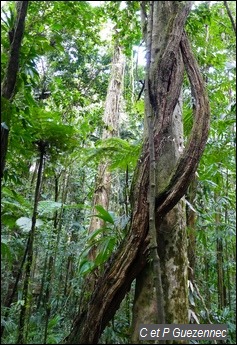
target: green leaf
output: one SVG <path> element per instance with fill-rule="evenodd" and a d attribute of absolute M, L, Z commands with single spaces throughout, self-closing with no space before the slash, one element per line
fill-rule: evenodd
<path fill-rule="evenodd" d="M 50 27 L 54 30 L 60 30 L 64 27 L 60 24 L 58 23 L 53 23 L 52 27 Z"/>
<path fill-rule="evenodd" d="M 93 242 L 93 238 L 94 240 L 97 236 L 102 235 L 103 235 L 105 230 L 111 230 L 111 229 L 106 227 L 102 227 L 92 232 L 89 236 L 88 240 L 91 244 Z"/>
<path fill-rule="evenodd" d="M 2 240 L 1 243 L 1 249 L 2 257 L 6 257 L 10 263 L 11 261 L 12 263 L 12 255 L 11 250 L 8 244 L 5 240 Z"/>
<path fill-rule="evenodd" d="M 60 202 L 55 202 L 50 200 L 46 200 L 44 201 L 40 201 L 38 205 L 38 210 L 39 214 L 44 215 L 54 212 L 58 210 L 62 207 L 63 204 Z"/>
<path fill-rule="evenodd" d="M 85 275 L 90 272 L 95 268 L 95 263 L 91 261 L 85 259 L 85 260 L 82 261 L 79 267 L 79 274 L 81 275 Z"/>
<path fill-rule="evenodd" d="M 119 168 L 125 170 L 128 166 L 133 169 L 135 166 L 140 153 L 141 147 L 141 142 L 135 142 L 132 144 L 126 140 L 118 138 L 110 138 L 108 139 L 98 140 L 95 148 L 91 149 L 87 149 L 86 162 L 93 160 L 91 159 L 95 159 L 98 161 L 105 159 L 109 161 L 109 166 L 111 170 Z"/>
<path fill-rule="evenodd" d="M 29 232 L 31 230 L 32 224 L 32 219 L 27 217 L 19 217 L 21 218 L 17 219 L 16 224 L 25 232 Z M 42 220 L 38 219 L 36 221 L 36 227 L 39 227 L 43 225 L 45 223 Z"/>
<path fill-rule="evenodd" d="M 115 246 L 116 242 L 116 238 L 114 237 L 106 237 L 108 238 L 104 238 L 104 240 L 102 244 L 98 249 L 99 251 L 98 255 L 97 255 L 95 260 L 95 264 L 99 266 L 100 265 L 102 264 L 108 259 L 112 252 Z"/>
<path fill-rule="evenodd" d="M 95 206 L 96 210 L 100 213 L 94 216 L 96 216 L 100 218 L 105 221 L 110 222 L 108 223 L 114 224 L 114 220 L 109 212 L 104 209 L 102 205 L 97 205 Z"/>
<path fill-rule="evenodd" d="M 52 329 L 54 327 L 61 321 L 62 317 L 58 315 L 57 315 L 52 319 L 50 320 L 48 325 L 49 329 Z"/>

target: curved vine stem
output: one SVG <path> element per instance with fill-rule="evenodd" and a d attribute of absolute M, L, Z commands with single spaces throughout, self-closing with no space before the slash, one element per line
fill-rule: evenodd
<path fill-rule="evenodd" d="M 195 174 L 198 164 L 205 147 L 208 136 L 210 121 L 210 111 L 208 99 L 206 94 L 204 81 L 200 72 L 195 58 L 192 52 L 186 33 L 183 33 L 181 41 L 181 51 L 186 71 L 190 82 L 192 95 L 195 101 L 194 108 L 194 122 L 189 141 L 182 155 L 179 160 L 176 168 L 165 191 L 161 192 L 156 199 L 156 209 L 159 215 L 163 215 L 173 208 L 178 201 L 182 198 Z"/>

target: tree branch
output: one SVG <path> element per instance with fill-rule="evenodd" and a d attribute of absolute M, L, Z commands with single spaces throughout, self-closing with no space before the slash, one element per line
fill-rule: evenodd
<path fill-rule="evenodd" d="M 224 5 L 227 11 L 227 13 L 230 19 L 232 26 L 232 27 L 234 31 L 236 36 L 236 25 L 234 21 L 233 17 L 228 5 L 227 1 L 223 1 L 224 3 Z"/>

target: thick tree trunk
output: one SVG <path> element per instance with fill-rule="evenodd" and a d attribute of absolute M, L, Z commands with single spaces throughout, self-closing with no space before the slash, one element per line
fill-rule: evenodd
<path fill-rule="evenodd" d="M 187 256 L 187 247 L 186 224 L 185 209 L 183 201 L 180 201 L 162 220 L 158 220 L 156 225 L 158 252 L 161 268 L 161 277 L 163 289 L 163 303 L 165 311 L 165 319 L 162 323 L 187 323 L 188 319 L 188 286 L 187 267 L 188 263 Z M 133 311 L 133 316 L 132 333 L 131 337 L 132 343 L 139 343 L 138 329 L 140 324 L 144 324 L 161 323 L 158 316 L 160 306 L 156 299 L 154 292 L 154 272 L 151 267 L 149 262 L 136 280 L 136 290 Z M 182 112 L 180 100 L 174 111 L 171 123 L 161 155 L 157 161 L 157 183 L 160 187 L 165 184 L 176 164 L 182 150 L 183 144 Z"/>
<path fill-rule="evenodd" d="M 120 47 L 115 44 L 113 58 L 111 68 L 110 80 L 108 88 L 107 93 L 105 104 L 105 109 L 103 118 L 104 126 L 102 137 L 102 139 L 106 139 L 111 138 L 118 135 L 119 125 L 119 117 L 121 100 L 121 96 L 123 88 L 123 83 L 125 63 L 125 57 Z M 111 174 L 108 168 L 109 161 L 109 157 L 103 161 L 99 164 L 93 203 L 94 208 L 93 210 L 93 214 L 97 214 L 96 213 L 95 205 L 101 205 L 104 209 L 108 210 L 109 206 L 109 198 L 111 187 Z M 100 228 L 104 225 L 104 221 L 97 217 L 92 217 L 89 229 L 89 232 L 92 232 Z M 95 247 L 90 253 L 90 258 L 93 259 L 95 258 Z"/>
<path fill-rule="evenodd" d="M 181 156 L 170 173 L 170 179 L 165 181 L 165 186 L 158 185 L 155 201 L 156 221 L 157 226 L 166 221 L 164 217 L 177 203 L 183 196 L 193 178 L 207 139 L 209 124 L 209 108 L 203 81 L 196 62 L 193 56 L 186 36 L 184 32 L 184 24 L 190 9 L 190 2 L 152 1 L 152 19 L 155 23 L 158 13 L 158 6 L 164 15 L 164 8 L 168 7 L 172 13 L 162 46 L 160 45 L 158 32 L 161 28 L 157 22 L 155 30 L 151 33 L 154 44 L 151 48 L 153 58 L 146 85 L 154 118 L 154 129 L 153 136 L 154 140 L 155 156 L 158 162 L 166 143 L 166 135 L 170 128 L 175 107 L 177 106 L 183 79 L 183 61 L 191 84 L 192 95 L 195 101 L 194 109 L 194 125 L 188 142 Z M 130 288 L 131 283 L 146 265 L 149 241 L 149 208 L 148 201 L 149 179 L 149 146 L 148 139 L 145 136 L 142 153 L 135 172 L 131 200 L 133 209 L 129 233 L 116 252 L 108 261 L 103 275 L 99 278 L 90 300 L 76 317 L 70 334 L 64 341 L 69 344 L 96 344 L 101 334 L 109 321 L 114 315 L 126 293 Z M 173 236 L 175 243 L 175 253 L 179 250 L 186 252 L 185 245 L 181 242 L 185 235 L 182 230 L 178 236 L 174 230 Z M 175 301 L 178 297 L 170 286 L 167 292 Z M 179 266 L 179 276 L 182 267 L 186 267 L 186 263 L 175 260 L 174 264 Z M 167 260 L 172 253 L 173 247 L 163 253 Z M 167 322 L 171 319 L 169 315 L 173 307 L 171 302 L 167 315 Z M 186 272 L 183 273 L 182 280 L 186 280 Z M 167 22 L 167 17 L 161 16 L 162 20 Z M 173 142 L 178 148 L 180 143 Z M 144 19 L 149 20 L 145 12 Z M 176 213 L 176 208 L 171 212 Z M 163 241 L 167 240 L 164 235 Z M 185 287 L 185 282 L 181 284 Z"/>
<path fill-rule="evenodd" d="M 153 136 L 154 144 L 156 168 L 156 190 L 157 194 L 167 186 L 183 149 L 182 106 L 181 102 L 178 98 L 181 91 L 184 69 L 180 46 L 173 45 L 173 49 L 166 46 L 169 36 L 173 34 L 176 39 L 181 39 L 183 29 L 189 6 L 183 8 L 175 2 L 150 2 L 149 13 L 143 4 L 143 25 L 148 26 L 143 30 L 147 48 L 147 77 L 145 91 L 145 109 L 147 118 L 152 117 L 153 127 L 148 136 Z M 155 248 L 160 261 L 160 279 L 162 287 L 158 289 L 155 283 L 157 272 L 151 269 L 150 262 L 137 279 L 136 290 L 133 313 L 132 342 L 139 343 L 139 325 L 147 323 L 187 323 L 188 317 L 187 251 L 187 240 L 185 228 L 185 213 L 184 206 L 180 201 L 163 219 L 157 218 L 156 229 L 157 244 Z M 159 74 L 162 61 L 162 55 L 166 52 L 167 48 L 170 49 L 166 62 L 166 68 Z M 163 87 L 167 88 L 168 95 L 165 105 L 163 99 L 159 97 Z M 161 107 L 170 106 L 170 112 L 166 114 Z M 160 136 L 160 146 L 156 145 L 156 136 Z M 150 173 L 150 186 L 152 182 Z M 151 228 L 149 232 L 152 239 Z M 169 93 L 170 89 L 174 92 Z M 150 163 L 152 158 L 150 154 Z"/>

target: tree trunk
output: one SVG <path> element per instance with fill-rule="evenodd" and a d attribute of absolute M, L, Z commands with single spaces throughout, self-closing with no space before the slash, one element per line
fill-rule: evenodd
<path fill-rule="evenodd" d="M 164 217 L 172 209 L 173 216 L 181 211 L 181 205 L 174 207 L 183 196 L 193 178 L 207 139 L 209 126 L 209 106 L 204 88 L 204 84 L 184 31 L 184 24 L 191 7 L 191 2 L 151 1 L 151 10 L 148 17 L 145 7 L 144 2 L 140 2 L 143 8 L 144 30 L 153 28 L 152 32 L 147 30 L 152 39 L 152 43 L 147 58 L 150 62 L 146 84 L 146 92 L 153 118 L 153 136 L 156 160 L 158 162 L 166 145 L 173 145 L 180 149 L 180 142 L 167 141 L 167 135 L 172 127 L 172 116 L 177 106 L 183 80 L 183 66 L 184 64 L 191 85 L 192 95 L 195 102 L 193 109 L 194 113 L 193 128 L 188 142 L 181 156 L 171 171 L 167 171 L 164 185 L 158 184 L 155 199 L 156 225 L 159 230 L 161 225 L 168 222 L 169 218 Z M 149 207 L 148 203 L 149 177 L 149 144 L 147 135 L 145 135 L 142 152 L 134 176 L 131 199 L 132 207 L 131 225 L 128 235 L 108 261 L 104 273 L 98 280 L 90 300 L 76 317 L 71 331 L 65 342 L 69 344 L 96 344 L 101 334 L 109 321 L 114 315 L 126 293 L 130 288 L 132 282 L 146 265 L 150 239 L 149 232 Z M 164 263 L 164 267 L 169 267 L 168 274 L 173 274 L 172 264 L 178 267 L 178 273 L 174 276 L 176 287 L 178 283 L 177 276 L 181 279 L 181 284 L 184 291 L 181 296 L 186 304 L 186 295 L 185 288 L 186 272 L 180 273 L 186 266 L 186 252 L 185 233 L 181 229 L 178 233 L 174 230 L 170 235 L 175 241 L 169 250 L 162 251 L 159 247 L 160 255 L 166 260 L 171 260 Z M 177 319 L 172 317 L 174 306 L 171 300 L 167 310 L 167 322 Z M 158 241 L 159 246 L 165 241 L 169 235 L 160 231 Z M 166 293 L 177 301 L 178 297 L 170 285 Z M 183 254 L 173 261 L 174 250 L 177 254 L 180 250 Z M 164 33 L 161 24 L 169 22 Z M 170 11 L 169 20 L 167 21 L 166 11 Z M 182 308 L 180 314 L 186 319 Z M 162 43 L 159 36 L 163 32 Z M 157 21 L 158 14 L 162 22 Z M 154 26 L 148 24 L 149 19 Z M 162 166 L 158 164 L 158 168 Z"/>
<path fill-rule="evenodd" d="M 1 90 L 1 96 L 10 101 L 14 95 L 14 91 L 15 87 L 19 64 L 21 43 L 23 38 L 25 20 L 27 12 L 28 1 L 17 1 L 16 4 L 17 15 L 14 28 L 11 29 L 12 37 L 9 44 L 11 44 L 10 49 L 9 58 L 7 66 L 5 75 L 2 83 Z M 1 124 L 1 148 L 2 152 L 1 157 L 1 179 L 3 176 L 8 143 L 8 136 L 10 128 L 10 121 L 9 114 L 7 110 L 7 105 L 5 110 L 3 102 L 3 110 L 2 117 L 3 121 Z"/>
<path fill-rule="evenodd" d="M 188 202 L 186 206 L 187 225 L 188 231 L 188 250 L 189 272 L 189 280 L 194 280 L 195 273 L 196 253 L 196 233 L 195 229 L 196 219 L 196 212 L 193 208 L 195 201 L 196 192 L 197 188 L 197 179 L 195 178 L 190 185 L 187 196 L 187 200 Z"/>
<path fill-rule="evenodd" d="M 38 143 L 38 148 L 40 153 L 39 166 L 37 177 L 35 192 L 31 229 L 29 233 L 28 238 L 26 250 L 26 257 L 25 276 L 23 285 L 22 300 L 25 302 L 21 305 L 19 322 L 18 329 L 17 344 L 26 344 L 25 330 L 26 328 L 27 312 L 30 306 L 29 301 L 29 294 L 30 278 L 31 274 L 34 255 L 34 245 L 36 225 L 37 213 L 38 204 L 40 195 L 42 178 L 43 168 L 43 162 L 46 151 L 47 144 L 43 141 L 41 139 Z"/>
<path fill-rule="evenodd" d="M 119 124 L 119 118 L 121 95 L 123 88 L 123 83 L 125 63 L 125 57 L 120 47 L 115 44 L 113 58 L 111 68 L 110 80 L 108 88 L 107 93 L 105 104 L 105 109 L 103 118 L 104 126 L 102 137 L 102 140 L 118 136 Z M 93 214 L 97 213 L 96 212 L 95 206 L 100 205 L 106 210 L 108 210 L 109 204 L 109 198 L 111 186 L 111 174 L 108 168 L 109 161 L 109 157 L 103 161 L 99 165 L 95 191 L 94 195 L 93 206 Z M 96 217 L 92 217 L 89 229 L 89 232 L 92 232 L 100 228 L 104 225 L 104 221 L 101 219 Z M 95 247 L 90 253 L 90 258 L 93 260 L 95 257 L 96 251 Z"/>
<path fill-rule="evenodd" d="M 221 231 L 221 226 L 220 226 L 222 221 L 221 216 L 221 210 L 218 206 L 215 214 L 216 230 L 216 252 L 217 274 L 217 279 L 218 301 L 218 308 L 219 310 L 223 310 L 226 305 L 226 289 L 225 280 L 224 261 L 224 255 L 223 240 L 222 235 L 223 237 L 223 231 Z M 218 194 L 216 191 L 214 194 L 214 198 L 216 202 L 216 205 L 219 205 Z"/>
<path fill-rule="evenodd" d="M 139 343 L 139 324 L 181 323 L 183 324 L 188 322 L 188 284 L 187 267 L 188 269 L 187 250 L 186 219 L 184 202 L 180 201 L 162 220 L 158 220 L 156 225 L 158 252 L 161 268 L 161 278 L 163 289 L 163 303 L 165 311 L 165 320 L 160 323 L 159 316 L 160 303 L 157 303 L 157 299 L 154 293 L 154 271 L 149 262 L 136 280 L 136 290 L 133 311 L 132 333 L 131 337 L 132 343 Z M 174 111 L 171 123 L 161 155 L 157 161 L 156 172 L 157 170 L 157 182 L 158 186 L 164 185 L 178 160 L 183 143 L 182 114 L 182 110 L 178 104 Z"/>
<path fill-rule="evenodd" d="M 164 2 L 150 2 L 149 13 L 143 3 L 142 8 L 143 26 L 145 26 L 144 33 L 147 49 L 147 75 L 145 91 L 145 110 L 147 119 L 152 115 L 153 127 L 153 139 L 155 143 L 156 136 L 160 136 L 160 146 L 154 145 L 156 153 L 155 159 L 156 165 L 156 194 L 164 190 L 170 179 L 183 149 L 182 107 L 180 95 L 184 69 L 180 47 L 178 46 L 167 54 L 166 69 L 159 76 L 159 63 L 162 63 L 162 56 L 167 48 L 167 41 L 174 30 L 173 25 L 177 19 L 175 31 L 178 39 L 182 34 L 183 28 L 188 11 L 188 6 L 183 8 L 175 2 Z M 132 343 L 139 343 L 139 325 L 155 323 L 187 323 L 188 318 L 187 238 L 186 233 L 185 211 L 183 203 L 179 202 L 163 219 L 156 218 L 156 230 L 157 250 L 161 268 L 160 277 L 162 288 L 159 292 L 154 284 L 156 275 L 149 262 L 137 279 L 133 313 L 132 337 Z M 162 110 L 163 101 L 159 96 L 164 86 L 173 91 L 166 103 L 170 105 L 170 112 L 166 117 L 166 124 L 163 126 L 165 114 Z M 165 308 L 165 315 L 160 316 L 160 311 Z M 172 84 L 168 86 L 166 83 L 172 80 Z M 171 70 L 168 65 L 173 66 Z M 150 184 L 152 183 L 150 173 Z"/>

